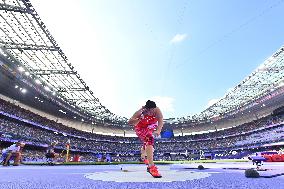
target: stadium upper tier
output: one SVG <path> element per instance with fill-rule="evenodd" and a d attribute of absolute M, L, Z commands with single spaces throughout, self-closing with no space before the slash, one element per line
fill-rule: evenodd
<path fill-rule="evenodd" d="M 74 68 L 52 36 L 32 5 L 29 0 L 0 0 L 0 22 L 1 26 L 0 33 L 0 55 L 8 62 L 13 73 L 21 72 L 32 79 L 34 85 L 41 85 L 42 92 L 54 99 L 58 98 L 62 100 L 75 110 L 89 116 L 91 120 L 97 123 L 114 123 L 118 125 L 125 125 L 127 118 L 116 115 L 100 103 L 99 99 L 95 97 L 93 93 Z M 253 72 L 236 86 L 225 94 L 219 101 L 200 113 L 193 116 L 164 120 L 168 123 L 177 123 L 204 122 L 222 119 L 250 108 L 258 104 L 269 96 L 273 99 L 273 94 L 283 92 L 281 89 L 284 83 L 283 80 L 284 74 L 283 70 L 284 58 L 284 47 L 282 47 L 270 57 Z M 4 63 L 0 61 L 0 65 L 3 67 Z M 21 75 L 17 75 L 20 79 Z"/>
<path fill-rule="evenodd" d="M 236 86 L 228 91 L 227 93 L 214 104 L 209 107 L 200 113 L 187 118 L 183 117 L 169 120 L 173 123 L 178 122 L 191 122 L 194 120 L 203 122 L 222 119 L 236 114 L 252 107 L 259 104 L 266 100 L 270 100 L 273 96 L 284 92 L 282 91 L 284 84 L 284 45 L 280 49 L 275 52 L 272 56 L 267 59 L 254 71 Z"/>

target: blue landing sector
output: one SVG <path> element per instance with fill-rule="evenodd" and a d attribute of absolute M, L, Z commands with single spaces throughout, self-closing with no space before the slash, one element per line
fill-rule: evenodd
<path fill-rule="evenodd" d="M 224 169 L 224 167 L 228 168 L 252 166 L 249 164 L 243 164 L 243 166 L 232 164 L 203 164 L 204 167 L 208 167 L 208 169 L 201 170 L 189 168 L 192 167 L 197 167 L 194 163 L 187 165 L 168 165 L 158 166 L 163 178 L 161 179 L 154 179 L 147 173 L 144 165 L 111 165 L 79 166 L 36 166 L 0 167 L 0 188 L 3 189 L 95 189 L 107 189 L 128 188 L 143 189 L 147 188 L 154 189 L 175 189 L 200 188 L 221 189 L 226 188 L 253 189 L 264 188 L 277 189 L 284 184 L 284 176 L 279 176 L 271 178 L 246 178 L 243 169 Z M 271 171 L 264 174 L 278 174 L 280 170 L 284 171 L 282 168 L 283 164 L 276 166 L 271 164 Z"/>

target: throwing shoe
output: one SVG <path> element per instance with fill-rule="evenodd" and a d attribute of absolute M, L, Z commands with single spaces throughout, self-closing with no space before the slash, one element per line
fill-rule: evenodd
<path fill-rule="evenodd" d="M 148 166 L 147 171 L 155 178 L 161 178 L 162 177 L 160 173 L 158 171 L 157 167 L 154 165 L 153 165 L 149 167 Z"/>

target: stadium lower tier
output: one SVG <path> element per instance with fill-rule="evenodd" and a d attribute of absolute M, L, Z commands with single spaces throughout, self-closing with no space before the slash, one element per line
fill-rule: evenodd
<path fill-rule="evenodd" d="M 276 146 L 269 146 L 267 147 L 263 147 L 247 149 L 225 150 L 214 150 L 205 152 L 201 150 L 199 151 L 193 151 L 189 152 L 187 151 L 179 153 L 171 152 L 167 152 L 163 153 L 157 152 L 154 153 L 154 161 L 179 161 L 202 160 L 208 160 L 231 159 L 246 159 L 250 156 L 254 155 L 260 152 L 265 152 L 270 151 L 283 153 L 283 148 Z M 53 159 L 52 162 L 56 163 L 69 162 L 127 162 L 140 162 L 140 152 L 127 153 L 107 152 L 100 153 L 82 152 L 70 151 L 67 156 L 67 149 L 56 149 L 55 152 L 59 155 L 58 158 Z M 45 148 L 35 146 L 27 145 L 21 150 L 22 156 L 22 163 L 45 163 L 50 161 L 50 157 L 47 157 L 47 153 Z M 0 146 L 0 150 L 5 148 L 12 144 L 8 142 L 2 142 Z M 266 161 L 274 161 L 272 157 Z M 0 154 L 0 161 L 2 161 L 1 157 Z"/>
<path fill-rule="evenodd" d="M 73 151 L 83 152 L 102 153 L 116 152 L 119 153 L 135 153 L 140 151 L 141 144 L 138 140 L 124 141 L 119 141 L 114 136 L 112 141 L 107 141 L 94 138 L 87 138 L 70 136 L 43 128 L 37 127 L 32 124 L 1 115 L 0 118 L 0 140 L 9 142 L 22 141 L 30 145 L 35 146 L 47 147 L 51 142 L 56 141 L 58 142 L 56 148 L 60 149 L 64 149 L 67 141 L 70 141 L 70 146 Z M 241 149 L 254 147 L 258 147 L 264 144 L 275 142 L 283 141 L 284 125 L 280 123 L 272 126 L 262 128 L 254 131 L 221 137 L 211 138 L 206 138 L 195 140 L 187 140 L 187 137 L 181 138 L 181 137 L 168 140 L 156 140 L 155 145 L 156 152 L 163 153 L 174 153 L 198 151 L 208 151 L 226 149 Z"/>
<path fill-rule="evenodd" d="M 57 141 L 55 148 L 59 151 L 64 150 L 68 142 L 72 153 L 97 154 L 112 154 L 112 156 L 117 156 L 125 154 L 139 154 L 139 150 L 141 145 L 137 138 L 128 138 L 99 135 L 76 130 L 42 117 L 2 100 L 0 104 L 0 140 L 3 144 L 7 144 L 18 141 L 23 141 L 32 148 L 45 151 L 48 145 L 52 142 Z M 189 158 L 198 158 L 202 153 L 207 154 L 228 154 L 233 151 L 240 152 L 249 149 L 258 148 L 271 143 L 284 141 L 284 123 L 281 116 L 273 116 L 271 115 L 252 122 L 228 129 L 223 130 L 210 133 L 176 137 L 168 139 L 156 139 L 154 145 L 156 156 L 161 155 L 167 159 L 171 159 L 179 154 L 184 154 L 176 159 Z M 195 154 L 189 157 L 188 154 Z"/>

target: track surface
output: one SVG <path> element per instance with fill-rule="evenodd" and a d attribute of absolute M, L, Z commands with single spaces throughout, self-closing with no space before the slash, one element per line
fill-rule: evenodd
<path fill-rule="evenodd" d="M 163 178 L 159 179 L 154 179 L 146 171 L 144 165 L 115 165 L 59 166 L 38 166 L 0 167 L 0 189 L 52 189 L 89 189 L 93 188 L 104 189 L 130 188 L 141 189 L 149 188 L 150 189 L 161 189 L 208 188 L 212 189 L 231 188 L 239 188 L 248 189 L 261 188 L 278 189 L 283 186 L 284 180 L 284 176 L 279 176 L 271 178 L 257 178 L 253 179 L 244 177 L 244 170 L 237 170 L 236 168 L 245 169 L 255 167 L 248 163 L 208 163 L 203 165 L 207 169 L 203 170 L 191 169 L 196 167 L 200 164 L 184 164 L 164 165 L 158 166 Z M 270 175 L 280 174 L 284 172 L 284 163 L 267 163 L 262 167 L 270 169 L 269 171 L 260 172 L 260 174 L 265 176 Z"/>

